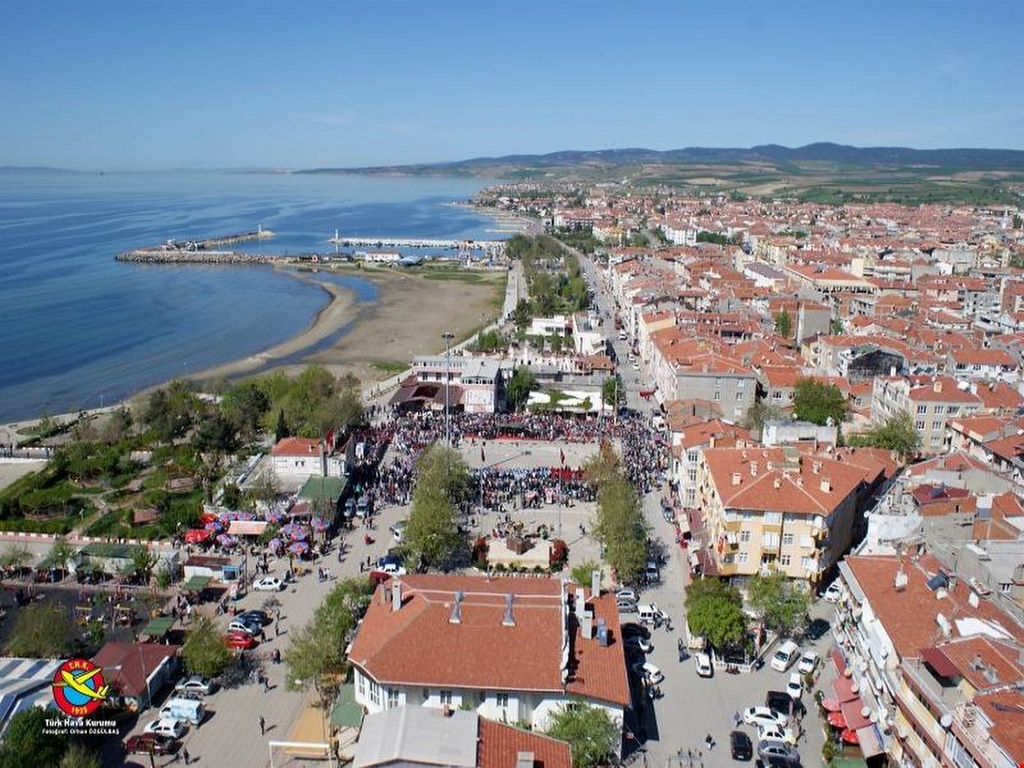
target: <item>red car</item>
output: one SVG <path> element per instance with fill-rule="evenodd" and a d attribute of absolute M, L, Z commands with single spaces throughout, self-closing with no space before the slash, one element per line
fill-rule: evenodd
<path fill-rule="evenodd" d="M 148 734 L 144 733 L 130 737 L 126 740 L 125 745 L 126 751 L 131 754 L 155 754 L 160 755 L 171 754 L 176 746 L 177 742 L 173 739 L 168 737 L 156 734 Z"/>
<path fill-rule="evenodd" d="M 256 646 L 257 642 L 253 636 L 244 632 L 234 631 L 227 634 L 225 638 L 225 643 L 229 648 L 245 650 L 250 649 Z"/>

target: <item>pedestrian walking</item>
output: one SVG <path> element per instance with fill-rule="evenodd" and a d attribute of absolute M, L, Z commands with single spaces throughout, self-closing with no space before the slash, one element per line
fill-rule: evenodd
<path fill-rule="evenodd" d="M 275 633 L 275 637 L 279 637 L 279 620 L 275 621 L 274 628 Z"/>
<path fill-rule="evenodd" d="M 269 692 L 269 680 L 267 676 L 263 676 L 263 688 L 264 692 Z"/>
<path fill-rule="evenodd" d="M 265 721 L 263 716 L 261 714 L 258 721 L 260 729 L 261 735 L 265 735 Z"/>
<path fill-rule="evenodd" d="M 185 766 L 190 765 L 191 761 L 191 756 L 187 748 L 183 748 L 182 752 L 182 756 Z"/>

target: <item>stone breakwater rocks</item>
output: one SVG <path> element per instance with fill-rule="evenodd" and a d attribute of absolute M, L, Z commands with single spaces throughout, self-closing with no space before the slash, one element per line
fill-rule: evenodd
<path fill-rule="evenodd" d="M 258 264 L 294 261 L 299 257 L 268 254 L 258 254 L 239 252 L 215 251 L 193 251 L 173 249 L 140 249 L 117 254 L 115 260 L 124 262 L 145 263 L 236 264 Z"/>

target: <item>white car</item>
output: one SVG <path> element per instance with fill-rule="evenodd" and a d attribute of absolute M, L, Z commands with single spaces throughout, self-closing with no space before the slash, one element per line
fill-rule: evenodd
<path fill-rule="evenodd" d="M 160 718 L 160 719 L 152 721 L 145 727 L 144 733 L 151 734 L 155 734 L 175 739 L 181 739 L 187 729 L 182 722 L 176 719 Z"/>
<path fill-rule="evenodd" d="M 197 675 L 193 675 L 175 685 L 174 691 L 179 694 L 188 695 L 206 696 L 214 692 L 216 684 L 212 681 Z"/>
<path fill-rule="evenodd" d="M 638 602 L 638 598 L 637 593 L 632 589 L 624 588 L 615 592 L 615 596 L 617 600 L 627 600 L 635 603 Z"/>
<path fill-rule="evenodd" d="M 271 576 L 266 576 L 253 582 L 253 589 L 259 591 L 270 591 L 274 592 L 279 591 L 285 587 L 284 583 L 280 578 Z"/>
<path fill-rule="evenodd" d="M 639 650 L 644 653 L 650 653 L 653 649 L 653 644 L 648 640 L 636 634 L 625 639 L 624 643 L 626 648 Z"/>
<path fill-rule="evenodd" d="M 799 673 L 792 673 L 790 676 L 786 686 L 786 691 L 794 700 L 798 700 L 802 697 L 803 691 L 803 682 Z"/>
<path fill-rule="evenodd" d="M 377 569 L 380 572 L 391 575 L 398 575 L 396 576 L 406 575 L 407 571 L 403 566 L 393 562 L 389 562 Z"/>
<path fill-rule="evenodd" d="M 797 668 L 801 675 L 812 673 L 816 667 L 818 662 L 818 656 L 816 652 L 812 650 L 808 650 L 803 653 L 799 660 Z"/>
<path fill-rule="evenodd" d="M 831 603 L 838 603 L 842 597 L 842 589 L 839 582 L 834 582 L 822 593 L 822 599 Z"/>
<path fill-rule="evenodd" d="M 787 744 L 795 745 L 797 740 L 795 735 L 791 729 L 776 725 L 768 725 L 770 726 L 758 727 L 758 741 L 781 741 Z"/>
<path fill-rule="evenodd" d="M 253 636 L 257 634 L 257 630 L 250 624 L 236 620 L 232 620 L 227 627 L 227 632 L 233 632 L 242 633 Z"/>
<path fill-rule="evenodd" d="M 633 666 L 634 672 L 645 679 L 647 685 L 656 685 L 660 683 L 664 680 L 664 675 L 661 670 L 650 662 L 639 662 Z"/>
<path fill-rule="evenodd" d="M 773 710 L 765 706 L 754 706 L 743 711 L 742 718 L 744 723 L 750 725 L 755 725 L 759 727 L 775 725 L 783 727 L 787 724 L 788 718 L 784 715 L 777 713 Z"/>
<path fill-rule="evenodd" d="M 713 667 L 710 658 L 706 653 L 699 652 L 694 654 L 697 675 L 700 677 L 709 678 L 713 676 Z"/>

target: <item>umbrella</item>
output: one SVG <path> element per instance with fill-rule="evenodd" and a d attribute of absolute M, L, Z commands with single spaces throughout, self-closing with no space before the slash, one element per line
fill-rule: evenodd
<path fill-rule="evenodd" d="M 279 552 L 284 547 L 284 542 L 279 538 L 275 537 L 270 540 L 267 545 L 270 550 L 275 554 Z"/>
<path fill-rule="evenodd" d="M 216 540 L 219 545 L 226 548 L 234 546 L 237 543 L 235 538 L 227 534 L 221 534 L 217 536 Z"/>
<path fill-rule="evenodd" d="M 842 712 L 839 711 L 829 712 L 827 718 L 828 722 L 833 726 L 837 728 L 844 729 L 847 727 L 847 722 Z"/>
<path fill-rule="evenodd" d="M 275 524 L 279 523 L 283 518 L 283 513 L 279 510 L 273 510 L 266 515 L 266 521 L 270 523 Z"/>
<path fill-rule="evenodd" d="M 857 732 L 849 729 L 845 729 L 847 730 L 843 730 L 840 736 L 842 741 L 851 744 L 859 744 L 859 738 Z"/>
<path fill-rule="evenodd" d="M 214 520 L 209 522 L 204 526 L 206 531 L 215 532 L 220 532 L 224 527 L 222 523 L 218 520 Z"/>
<path fill-rule="evenodd" d="M 838 701 L 834 699 L 825 698 L 821 700 L 821 705 L 826 711 L 831 712 L 838 712 L 840 709 L 840 705 Z"/>
<path fill-rule="evenodd" d="M 291 523 L 284 526 L 280 529 L 280 533 L 294 541 L 306 539 L 309 535 L 309 530 L 304 526 L 295 523 Z"/>
<path fill-rule="evenodd" d="M 288 547 L 288 551 L 296 555 L 302 555 L 308 550 L 309 546 L 306 542 L 302 541 L 295 541 Z"/>
<path fill-rule="evenodd" d="M 191 529 L 185 532 L 184 538 L 187 543 L 199 543 L 207 540 L 212 536 L 212 531 L 205 529 Z"/>
<path fill-rule="evenodd" d="M 310 523 L 312 527 L 315 531 L 322 532 L 326 530 L 328 526 L 327 522 L 323 518 L 315 517 L 311 519 Z"/>
<path fill-rule="evenodd" d="M 199 522 L 205 525 L 206 524 L 214 521 L 218 518 L 215 514 L 209 513 L 204 513 L 199 517 Z"/>

